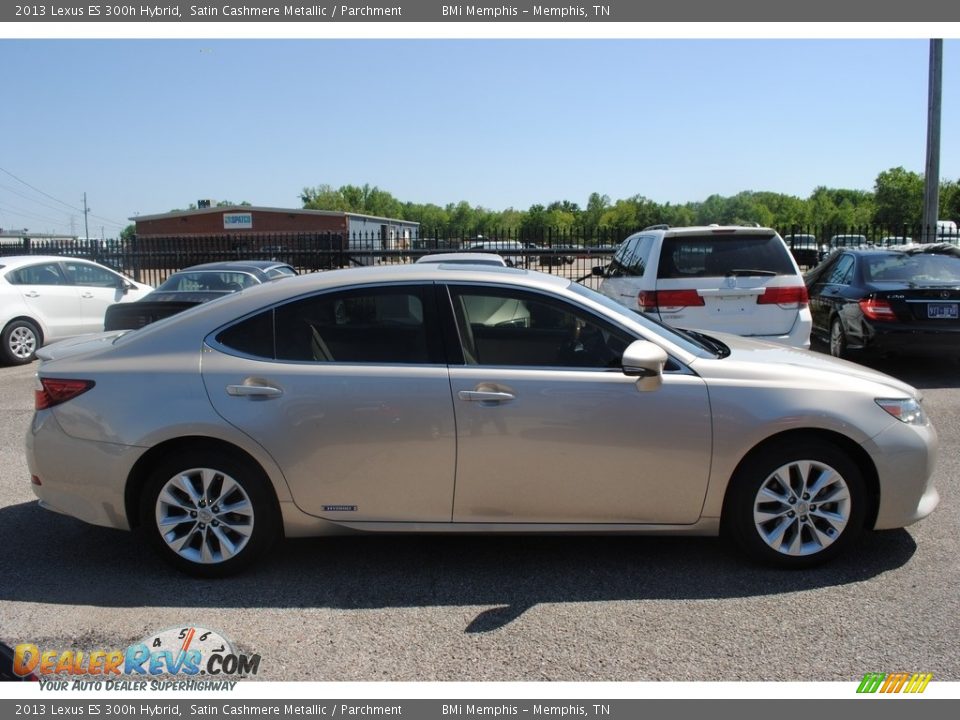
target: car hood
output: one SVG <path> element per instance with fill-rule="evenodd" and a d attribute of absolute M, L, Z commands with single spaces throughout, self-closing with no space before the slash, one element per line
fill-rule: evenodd
<path fill-rule="evenodd" d="M 810 383 L 819 388 L 834 386 L 838 389 L 847 390 L 856 382 L 881 397 L 884 392 L 891 397 L 906 396 L 920 399 L 921 395 L 916 388 L 893 377 L 861 365 L 817 352 L 795 348 L 772 342 L 754 340 L 724 333 L 708 332 L 710 336 L 716 338 L 730 348 L 729 356 L 717 359 L 697 359 L 691 366 L 706 379 L 752 380 L 798 386 Z"/>

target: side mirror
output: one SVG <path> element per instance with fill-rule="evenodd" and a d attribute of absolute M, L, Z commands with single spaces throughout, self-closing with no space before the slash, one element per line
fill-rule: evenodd
<path fill-rule="evenodd" d="M 651 342 L 643 340 L 637 340 L 630 344 L 625 350 L 622 356 L 622 371 L 626 376 L 638 378 L 637 387 L 640 391 L 650 391 L 658 389 L 662 383 L 662 373 L 668 357 L 665 351 L 657 345 Z"/>
<path fill-rule="evenodd" d="M 603 277 L 605 274 L 605 267 L 601 266 L 593 266 L 591 272 L 592 276 L 596 276 Z"/>

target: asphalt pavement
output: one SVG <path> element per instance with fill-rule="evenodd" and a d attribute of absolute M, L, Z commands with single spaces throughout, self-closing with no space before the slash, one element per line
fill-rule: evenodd
<path fill-rule="evenodd" d="M 866 672 L 924 672 L 939 680 L 960 680 L 960 522 L 960 367 L 956 362 L 878 361 L 872 365 L 924 388 L 927 410 L 939 433 L 942 446 L 935 479 L 943 500 L 934 515 L 908 529 L 865 534 L 849 554 L 827 567 L 790 573 L 751 565 L 718 539 L 618 537 L 343 537 L 285 541 L 270 559 L 241 576 L 217 581 L 195 580 L 176 573 L 155 558 L 136 535 L 91 526 L 38 508 L 30 488 L 22 441 L 32 415 L 34 366 L 0 369 L 0 641 L 76 650 L 121 648 L 168 627 L 199 626 L 218 630 L 244 652 L 261 654 L 259 680 L 455 681 L 830 680 L 859 681 Z"/>

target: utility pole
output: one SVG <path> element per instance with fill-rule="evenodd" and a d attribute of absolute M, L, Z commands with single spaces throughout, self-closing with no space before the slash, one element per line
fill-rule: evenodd
<path fill-rule="evenodd" d="M 939 172 L 942 78 L 943 39 L 930 39 L 927 142 L 923 218 L 923 242 L 932 242 L 936 241 L 936 231 L 939 212 Z"/>
<path fill-rule="evenodd" d="M 87 196 L 85 191 L 84 193 L 83 199 L 84 205 L 84 213 L 85 235 L 85 240 L 89 241 L 88 219 L 89 209 L 87 206 Z"/>

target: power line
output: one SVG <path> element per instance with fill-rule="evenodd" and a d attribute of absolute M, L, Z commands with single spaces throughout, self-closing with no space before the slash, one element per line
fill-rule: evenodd
<path fill-rule="evenodd" d="M 0 171 L 8 175 L 19 182 L 46 197 L 57 202 L 62 204 L 76 212 L 83 212 L 83 210 L 49 194 L 37 188 L 23 180 L 1 166 Z"/>
<path fill-rule="evenodd" d="M 43 191 L 18 177 L 1 166 L 0 171 L 1 171 L 22 184 L 36 192 L 54 201 L 63 205 L 73 211 L 78 213 L 82 213 L 116 227 L 123 228 L 128 224 L 114 219 L 96 215 L 88 210 L 83 209 L 70 204 Z M 43 205 L 39 201 L 24 195 L 17 193 L 21 197 L 30 201 Z M 54 208 L 47 206 L 50 209 L 59 210 L 59 208 Z M 6 188 L 12 192 L 17 192 L 9 188 Z"/>

